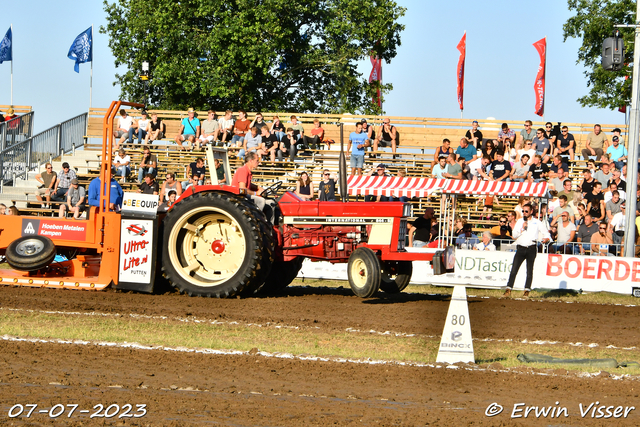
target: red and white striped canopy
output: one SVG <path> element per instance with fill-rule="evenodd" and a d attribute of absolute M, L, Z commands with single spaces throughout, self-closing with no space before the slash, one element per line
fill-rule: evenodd
<path fill-rule="evenodd" d="M 354 176 L 349 176 L 348 181 L 348 191 L 351 196 L 363 195 L 388 196 L 425 197 L 437 191 L 446 194 L 483 195 L 543 197 L 547 192 L 548 186 L 546 182 L 534 183 L 503 182 L 489 181 L 443 179 L 400 177 Z"/>

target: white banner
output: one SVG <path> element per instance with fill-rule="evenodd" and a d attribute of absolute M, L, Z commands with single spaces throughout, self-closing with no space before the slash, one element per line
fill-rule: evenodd
<path fill-rule="evenodd" d="M 597 292 L 604 291 L 630 295 L 635 287 L 640 288 L 640 259 L 630 258 L 551 254 L 538 254 L 535 261 L 532 288 L 581 290 L 587 292 Z M 459 285 L 476 288 L 505 288 L 512 266 L 515 252 L 461 250 L 455 250 L 456 262 L 455 272 L 442 275 L 434 275 L 430 263 L 423 261 L 413 263 L 413 273 L 410 284 Z M 337 280 L 347 280 L 346 264 L 332 264 L 328 262 L 312 262 L 306 258 L 298 277 Z M 514 289 L 523 289 L 526 277 L 526 260 L 520 268 L 514 285 Z"/>
<path fill-rule="evenodd" d="M 640 260 L 632 258 L 601 256 L 588 256 L 570 255 L 548 254 L 546 258 L 545 268 L 541 270 L 536 270 L 534 276 L 534 282 L 545 288 L 571 289 L 592 292 L 604 291 L 625 294 L 631 294 L 634 287 L 640 287 Z"/>
<path fill-rule="evenodd" d="M 152 258 L 155 243 L 153 237 L 153 220 L 127 219 L 121 219 L 121 225 L 119 279 L 120 282 L 132 282 L 144 284 L 150 284 L 153 262 Z"/>

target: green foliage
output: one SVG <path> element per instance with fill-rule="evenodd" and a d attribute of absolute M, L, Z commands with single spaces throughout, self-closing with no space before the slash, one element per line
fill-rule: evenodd
<path fill-rule="evenodd" d="M 575 11 L 575 16 L 569 18 L 563 26 L 563 33 L 565 42 L 569 37 L 582 39 L 582 45 L 578 52 L 578 63 L 583 63 L 586 68 L 587 85 L 590 89 L 588 94 L 578 99 L 582 106 L 593 106 L 603 108 L 616 109 L 621 106 L 630 104 L 632 79 L 632 69 L 629 65 L 633 63 L 634 30 L 625 28 L 619 30 L 624 40 L 626 66 L 620 71 L 605 71 L 601 66 L 602 42 L 612 35 L 616 24 L 633 24 L 635 19 L 636 0 L 568 0 L 568 7 L 570 11 Z M 629 77 L 626 81 L 625 76 Z"/>
<path fill-rule="evenodd" d="M 302 111 L 326 113 L 360 112 L 368 114 L 381 113 L 370 101 L 377 88 L 368 83 L 368 77 L 357 72 L 357 61 L 367 58 L 373 50 L 388 63 L 395 56 L 403 26 L 396 22 L 406 11 L 391 0 L 121 0 L 111 3 L 104 0 L 108 25 L 99 30 L 109 35 L 110 45 L 118 66 L 126 66 L 127 72 L 115 76 L 122 89 L 121 98 L 129 100 L 143 100 L 144 88 L 138 76 L 143 60 L 150 63 L 149 99 L 152 106 L 168 109 L 183 109 L 187 107 L 222 110 L 243 108 L 250 111 Z M 391 91 L 392 85 L 386 84 L 381 87 L 383 93 Z"/>

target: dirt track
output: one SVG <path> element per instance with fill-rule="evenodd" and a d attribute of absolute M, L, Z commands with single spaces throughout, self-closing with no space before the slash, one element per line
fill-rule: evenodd
<path fill-rule="evenodd" d="M 257 355 L 222 356 L 56 344 L 37 344 L 0 341 L 0 425 L 23 425 L 28 419 L 8 419 L 8 410 L 15 404 L 33 403 L 47 409 L 56 404 L 78 404 L 80 409 L 92 409 L 95 404 L 146 404 L 148 412 L 144 417 L 108 420 L 112 425 L 225 425 L 469 425 L 575 425 L 640 425 L 640 403 L 637 379 L 615 380 L 606 377 L 546 376 L 514 371 L 468 370 L 274 359 Z M 415 294 L 368 300 L 351 297 L 349 291 L 294 287 L 284 297 L 222 300 L 191 298 L 175 294 L 149 295 L 113 292 L 82 292 L 0 287 L 0 306 L 44 310 L 117 312 L 172 316 L 189 316 L 250 322 L 316 326 L 325 330 L 356 329 L 440 335 L 449 303 L 448 298 Z M 590 343 L 623 347 L 637 345 L 638 307 L 611 306 L 471 298 L 469 306 L 474 338 L 533 339 Z M 569 417 L 558 419 L 509 419 L 514 402 L 531 405 L 567 407 Z M 580 416 L 579 403 L 589 405 L 593 400 L 608 405 L 636 406 L 625 419 L 585 419 Z M 32 425 L 87 425 L 89 415 L 76 413 L 70 418 L 52 420 L 45 414 L 31 414 Z M 504 406 L 504 412 L 493 418 L 485 417 L 485 408 L 494 401 Z"/>
<path fill-rule="evenodd" d="M 287 289 L 287 293 L 280 297 L 236 299 L 216 299 L 192 298 L 174 293 L 162 295 L 149 295 L 109 290 L 100 292 L 5 287 L 0 285 L 0 306 L 4 307 L 70 311 L 95 311 L 111 313 L 132 313 L 175 317 L 182 316 L 195 316 L 200 318 L 233 320 L 247 322 L 315 326 L 330 330 L 358 329 L 422 334 L 436 336 L 441 335 L 449 303 L 449 296 L 413 294 L 386 295 L 380 292 L 379 298 L 361 299 L 354 296 L 349 289 L 335 289 L 295 286 Z M 640 307 L 619 306 L 487 298 L 469 298 L 469 308 L 474 338 L 523 339 L 534 339 L 570 342 L 596 343 L 621 347 L 638 345 L 637 326 L 640 322 Z"/>

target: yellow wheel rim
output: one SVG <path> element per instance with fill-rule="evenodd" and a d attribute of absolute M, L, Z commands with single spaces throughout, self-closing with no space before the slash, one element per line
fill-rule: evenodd
<path fill-rule="evenodd" d="M 361 259 L 357 259 L 352 263 L 351 268 L 350 275 L 354 285 L 358 288 L 362 288 L 365 287 L 368 277 L 368 273 L 365 262 Z"/>
<path fill-rule="evenodd" d="M 189 282 L 201 287 L 211 287 L 219 285 L 227 281 L 237 273 L 246 258 L 246 237 L 237 221 L 222 210 L 204 206 L 184 214 L 176 223 L 171 232 L 169 239 L 169 252 L 172 264 L 180 276 Z"/>

